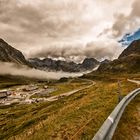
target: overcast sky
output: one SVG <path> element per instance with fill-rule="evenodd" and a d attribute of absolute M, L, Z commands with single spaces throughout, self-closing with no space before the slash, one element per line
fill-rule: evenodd
<path fill-rule="evenodd" d="M 118 56 L 120 52 L 124 49 L 118 42 L 119 39 L 127 33 L 133 32 L 137 30 L 140 26 L 140 0 L 0 0 L 0 37 L 5 40 L 14 47 L 22 51 L 26 57 L 48 57 L 63 58 L 68 59 L 81 60 L 85 57 L 94 57 L 98 59 L 107 58 L 113 59 Z"/>

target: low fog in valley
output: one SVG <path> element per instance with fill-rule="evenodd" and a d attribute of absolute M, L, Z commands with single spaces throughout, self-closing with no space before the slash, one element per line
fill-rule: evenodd
<path fill-rule="evenodd" d="M 16 64 L 9 63 L 5 63 L 1 62 L 0 65 L 1 66 L 3 66 L 0 69 L 0 75 L 8 75 L 19 76 L 23 76 L 31 78 L 44 79 L 56 79 L 56 80 L 61 78 L 64 77 L 76 77 L 84 75 L 81 73 L 75 73 L 59 72 L 53 72 L 43 71 L 35 69 L 28 68 L 23 66 L 22 67 L 18 67 L 14 65 Z"/>

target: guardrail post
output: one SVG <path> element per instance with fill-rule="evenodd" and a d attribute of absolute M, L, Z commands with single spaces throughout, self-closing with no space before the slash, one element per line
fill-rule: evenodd
<path fill-rule="evenodd" d="M 121 93 L 122 93 L 121 90 L 121 84 L 119 80 L 118 81 L 118 93 L 117 91 L 118 95 L 118 104 L 122 99 L 123 97 Z"/>

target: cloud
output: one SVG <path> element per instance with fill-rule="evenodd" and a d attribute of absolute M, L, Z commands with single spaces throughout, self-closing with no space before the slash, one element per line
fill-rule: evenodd
<path fill-rule="evenodd" d="M 116 14 L 115 17 L 116 21 L 114 23 L 111 30 L 113 34 L 113 36 L 118 37 L 119 37 L 125 34 L 125 33 L 132 32 L 139 28 L 140 24 L 140 7 L 139 9 L 140 2 L 139 0 L 135 0 L 132 5 L 131 9 L 132 9 L 130 13 L 128 15 L 122 14 L 124 13 Z"/>
<path fill-rule="evenodd" d="M 11 24 L 15 26 L 16 27 L 22 28 L 24 33 L 40 34 L 44 34 L 47 38 L 47 36 L 52 37 L 58 37 L 65 36 L 70 35 L 68 36 L 74 35 L 81 34 L 89 31 L 93 19 L 91 18 L 92 14 L 89 13 L 91 9 L 90 5 L 84 0 L 82 0 L 79 5 L 78 3 L 73 0 L 72 1 L 68 0 L 60 0 L 59 2 L 56 0 L 52 1 L 48 0 L 47 1 L 43 0 L 39 4 L 39 0 L 37 0 L 38 4 L 36 7 L 33 3 L 32 0 L 24 1 L 25 2 L 18 0 L 12 0 L 9 2 L 1 2 L 3 3 L 2 8 L 4 4 L 4 7 L 1 13 L 1 21 L 6 24 Z"/>
<path fill-rule="evenodd" d="M 122 0 L 113 0 L 82 0 L 78 1 L 74 0 L 36 0 L 36 2 L 33 0 L 0 0 L 0 27 L 1 25 L 0 33 L 1 37 L 11 44 L 14 47 L 22 51 L 28 57 L 34 56 L 35 57 L 45 57 L 50 56 L 58 58 L 61 57 L 65 57 L 65 59 L 76 59 L 81 60 L 84 56 L 100 58 L 105 57 L 113 58 L 119 54 L 114 53 L 114 49 L 119 50 L 118 53 L 122 50 L 116 39 L 119 36 L 130 29 L 136 28 L 139 22 L 138 20 L 139 14 L 139 0 Z M 112 42 L 112 33 L 114 37 Z M 130 22 L 134 20 L 134 22 Z"/>
<path fill-rule="evenodd" d="M 82 73 L 74 73 L 58 72 L 52 72 L 42 71 L 34 69 L 23 67 L 18 67 L 11 63 L 8 63 L 0 62 L 1 67 L 2 66 L 0 71 L 0 75 L 5 75 L 9 74 L 7 75 L 19 76 L 23 76 L 31 78 L 44 79 L 56 79 L 56 80 L 61 78 L 64 77 L 75 77 L 82 76 Z"/>
<path fill-rule="evenodd" d="M 67 60 L 74 60 L 78 62 L 86 57 L 93 57 L 100 60 L 105 58 L 112 59 L 116 58 L 122 52 L 124 48 L 120 47 L 120 44 L 113 40 L 108 39 L 105 39 L 103 38 L 98 41 L 96 41 L 85 44 L 85 46 L 82 46 L 82 44 L 79 44 L 79 46 L 74 46 L 70 45 L 70 46 L 66 44 L 61 46 L 59 46 L 59 50 L 56 44 L 56 46 L 51 46 L 45 49 L 43 48 L 39 50 L 35 51 L 32 53 L 32 57 L 36 57 L 34 56 L 41 57 L 45 57 L 47 55 L 49 57 L 53 58 L 57 58 L 61 57 L 66 59 Z"/>

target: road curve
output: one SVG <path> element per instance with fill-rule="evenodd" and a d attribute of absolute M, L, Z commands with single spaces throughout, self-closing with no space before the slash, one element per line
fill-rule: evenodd
<path fill-rule="evenodd" d="M 87 89 L 91 87 L 96 84 L 94 81 L 90 80 L 86 79 L 89 83 L 89 81 L 92 83 L 90 85 L 77 89 L 73 90 L 69 92 L 68 92 L 58 95 L 46 98 L 46 99 L 44 100 L 49 101 L 52 102 L 50 101 L 55 101 L 63 97 L 66 97 L 76 93 L 85 89 Z"/>

